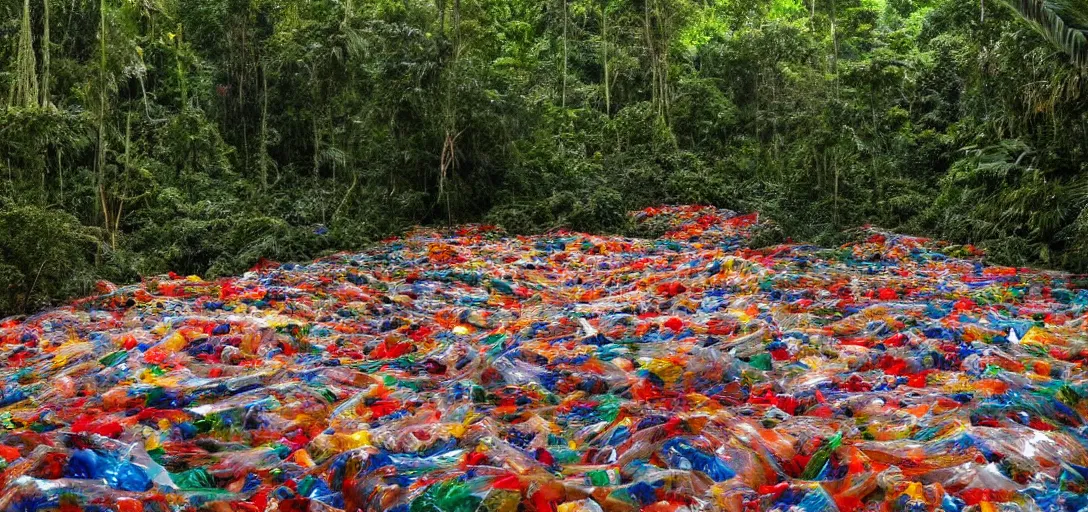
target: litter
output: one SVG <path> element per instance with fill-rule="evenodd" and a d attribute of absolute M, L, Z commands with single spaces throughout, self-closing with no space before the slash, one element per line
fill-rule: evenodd
<path fill-rule="evenodd" d="M 3 386 L 0 390 L 0 507 L 4 510 L 88 510 L 134 512 L 192 509 L 253 511 L 352 510 L 412 512 L 791 510 L 1082 510 L 1088 507 L 1088 403 L 1086 311 L 1088 292 L 1074 275 L 985 265 L 976 249 L 867 229 L 859 242 L 832 249 L 796 244 L 754 249 L 747 242 L 762 220 L 713 207 L 658 207 L 634 213 L 634 221 L 666 231 L 655 240 L 563 233 L 513 238 L 490 226 L 414 231 L 357 254 L 341 254 L 307 264 L 267 265 L 236 278 L 211 281 L 171 274 L 124 287 L 102 286 L 107 293 L 0 325 Z"/>

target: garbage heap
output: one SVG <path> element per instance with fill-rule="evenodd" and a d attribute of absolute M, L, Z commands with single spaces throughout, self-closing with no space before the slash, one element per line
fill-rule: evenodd
<path fill-rule="evenodd" d="M 1088 294 L 1075 275 L 985 265 L 976 249 L 867 229 L 857 231 L 858 242 L 831 249 L 796 243 L 753 249 L 751 235 L 766 226 L 758 217 L 704 206 L 652 208 L 632 214 L 633 221 L 665 235 L 651 240 L 564 232 L 516 238 L 490 226 L 414 231 L 361 253 L 342 254 L 305 264 L 264 265 L 238 278 L 214 280 L 168 275 L 119 289 L 103 283 L 102 294 L 26 318 L 6 319 L 0 328 L 3 387 L 0 391 L 0 510 L 155 512 L 172 510 L 245 511 L 547 512 L 744 510 L 1071 511 L 1088 509 L 1088 347 L 1085 322 Z"/>

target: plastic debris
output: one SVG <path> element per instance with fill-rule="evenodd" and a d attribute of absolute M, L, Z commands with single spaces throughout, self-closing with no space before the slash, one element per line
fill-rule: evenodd
<path fill-rule="evenodd" d="M 0 510 L 100 510 L 150 512 L 186 509 L 256 511 L 347 510 L 429 512 L 778 510 L 783 511 L 884 510 L 909 511 L 1084 510 L 1088 505 L 1087 291 L 1075 275 L 985 265 L 977 249 L 865 229 L 858 242 L 830 249 L 798 244 L 752 249 L 749 236 L 762 225 L 758 216 L 705 207 L 661 207 L 633 213 L 635 221 L 666 233 L 655 240 L 566 233 L 510 238 L 494 227 L 470 226 L 448 231 L 417 230 L 358 254 L 343 254 L 306 264 L 263 265 L 242 277 L 212 281 L 169 274 L 134 286 L 101 286 L 102 295 L 0 325 L 3 386 L 0 390 Z"/>

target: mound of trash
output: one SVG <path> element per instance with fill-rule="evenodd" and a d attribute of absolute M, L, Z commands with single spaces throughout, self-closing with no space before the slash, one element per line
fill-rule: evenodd
<path fill-rule="evenodd" d="M 1088 293 L 1076 275 L 986 265 L 975 248 L 864 229 L 856 242 L 832 249 L 794 243 L 753 250 L 747 240 L 765 224 L 758 217 L 707 207 L 657 207 L 632 214 L 636 221 L 666 234 L 651 240 L 562 232 L 514 238 L 489 225 L 411 232 L 361 253 L 337 255 L 307 264 L 263 265 L 240 277 L 213 281 L 170 275 L 119 288 L 103 283 L 101 295 L 0 325 L 3 388 L 0 392 L 0 510 L 88 510 L 125 512 L 208 511 L 584 512 L 613 511 L 1084 510 L 1088 505 L 1088 335 L 1085 324 Z"/>

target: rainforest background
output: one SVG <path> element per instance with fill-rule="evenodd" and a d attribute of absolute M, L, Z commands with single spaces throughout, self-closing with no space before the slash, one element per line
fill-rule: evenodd
<path fill-rule="evenodd" d="M 707 203 L 744 211 L 758 210 L 777 222 L 766 243 L 789 237 L 835 244 L 845 230 L 865 224 L 984 246 L 993 262 L 1082 270 L 1088 268 L 1088 44 L 1088 0 L 0 0 L 0 314 L 22 313 L 93 289 L 97 278 L 125 282 L 168 271 L 216 276 L 244 271 L 262 258 L 285 261 L 356 248 L 416 223 L 497 222 L 515 234 L 564 227 L 593 231 L 628 232 L 625 211 L 659 203 Z"/>

